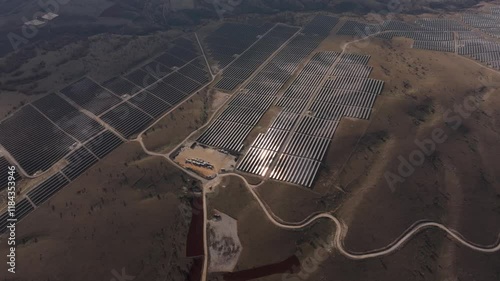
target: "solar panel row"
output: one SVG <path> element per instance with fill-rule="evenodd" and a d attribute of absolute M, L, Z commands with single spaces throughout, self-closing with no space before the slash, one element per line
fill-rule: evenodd
<path fill-rule="evenodd" d="M 26 105 L 12 115 L 11 117 L 4 120 L 0 123 L 0 143 L 19 164 L 27 174 L 32 175 L 39 171 L 44 171 L 48 169 L 71 151 L 71 146 L 76 143 L 76 140 L 69 136 L 38 111 L 33 105 Z"/>
<path fill-rule="evenodd" d="M 377 37 L 385 39 L 391 39 L 395 37 L 404 37 L 420 41 L 453 41 L 453 32 L 439 31 L 385 31 L 377 35 Z"/>
<path fill-rule="evenodd" d="M 164 53 L 159 55 L 149 62 L 141 67 L 134 70 L 123 77 L 128 81 L 131 82 L 141 89 L 146 88 L 169 75 L 173 74 L 177 70 L 189 64 L 194 60 L 200 57 L 202 53 L 194 39 L 180 38 L 173 41 Z M 122 87 L 129 91 L 130 85 L 126 85 L 122 86 L 118 85 L 115 93 L 123 92 Z"/>
<path fill-rule="evenodd" d="M 142 88 L 138 86 L 126 79 L 122 77 L 115 77 L 103 83 L 104 87 L 110 90 L 118 96 L 125 98 L 129 96 L 131 96 L 138 92 L 142 90 Z"/>
<path fill-rule="evenodd" d="M 5 157 L 1 156 L 0 157 L 0 191 L 7 188 L 9 180 L 9 172 L 10 172 L 9 168 L 10 164 Z M 14 177 L 16 181 L 17 181 L 22 178 L 17 170 L 14 173 Z"/>
<path fill-rule="evenodd" d="M 494 52 L 498 52 L 498 48 L 499 44 L 495 41 L 486 39 L 477 31 L 472 31 L 472 28 L 480 29 L 483 32 L 491 36 L 500 38 L 500 15 L 495 11 L 499 10 L 492 7 L 489 12 L 477 13 L 464 13 L 461 18 L 463 23 L 453 19 L 443 18 L 424 18 L 416 20 L 415 24 L 393 20 L 386 21 L 379 26 L 374 24 L 370 24 L 353 21 L 346 21 L 337 34 L 346 35 L 356 35 L 361 37 L 365 37 L 377 33 L 377 37 L 385 39 L 391 39 L 395 37 L 406 37 L 414 40 L 412 48 L 444 52 L 454 52 L 458 51 L 459 54 L 466 54 L 475 59 L 493 68 L 498 69 L 498 61 L 495 56 L 487 53 Z M 459 40 L 458 46 L 454 39 L 454 32 Z M 478 41 L 483 41 L 479 45 Z"/>
<path fill-rule="evenodd" d="M 470 57 L 476 60 L 486 64 L 493 68 L 498 69 L 498 63 L 497 63 L 500 59 L 500 44 L 495 41 L 490 40 L 486 39 L 469 39 L 467 40 L 459 40 L 457 46 L 457 52 L 461 55 Z"/>
<path fill-rule="evenodd" d="M 40 184 L 27 193 L 27 195 L 33 203 L 37 206 L 41 205 L 43 203 L 69 183 L 69 181 L 60 173 L 56 173 Z"/>
<path fill-rule="evenodd" d="M 86 143 L 85 146 L 91 153 L 101 159 L 102 159 L 123 143 L 123 141 L 116 135 L 107 129 L 106 131 L 105 131 Z"/>
<path fill-rule="evenodd" d="M 153 121 L 153 118 L 145 113 L 141 110 L 126 101 L 101 116 L 102 120 L 110 125 L 126 138 L 128 138 L 139 132 L 145 128 Z"/>
<path fill-rule="evenodd" d="M 258 38 L 258 36 L 264 33 L 269 29 L 265 26 L 256 26 L 237 23 L 225 23 L 205 38 L 204 42 L 207 47 L 207 52 L 218 64 L 218 69 L 223 69 L 228 65 L 240 54 L 254 43 Z"/>
<path fill-rule="evenodd" d="M 8 219 L 16 219 L 18 222 L 32 211 L 34 210 L 34 209 L 30 202 L 25 198 L 20 201 L 16 203 L 16 207 L 15 211 L 14 216 L 9 216 L 10 213 L 7 211 L 3 212 L 0 216 L 0 233 L 4 233 L 7 229 L 7 227 L 9 223 Z"/>
<path fill-rule="evenodd" d="M 66 132 L 81 142 L 84 142 L 98 134 L 105 129 L 96 121 L 80 111 L 58 95 L 54 94 L 50 94 L 34 102 L 32 104 L 53 122 Z"/>
<path fill-rule="evenodd" d="M 473 31 L 469 31 L 471 32 L 456 32 L 458 38 L 456 39 L 460 40 L 475 39 L 483 38 L 483 37 L 479 32 Z"/>
<path fill-rule="evenodd" d="M 154 95 L 150 91 L 145 90 L 130 98 L 128 101 L 140 109 L 154 118 L 157 118 L 172 107 L 169 103 L 166 102 Z"/>
<path fill-rule="evenodd" d="M 278 49 L 297 32 L 299 28 L 281 25 L 277 25 L 263 36 L 245 52 L 239 56 L 236 60 L 223 71 L 222 78 L 215 86 L 215 88 L 230 91 L 234 90 L 237 86 L 247 79 Z"/>
<path fill-rule="evenodd" d="M 366 65 L 370 56 L 352 54 L 343 54 L 329 70 L 324 75 L 334 77 L 329 79 L 324 79 L 318 84 L 313 84 L 314 88 L 319 89 L 316 95 L 306 91 L 306 87 L 299 88 L 295 91 L 291 91 L 287 98 L 297 100 L 291 108 L 284 107 L 290 114 L 297 116 L 297 125 L 291 131 L 287 140 L 283 142 L 283 151 L 277 154 L 276 164 L 268 169 L 271 178 L 305 186 L 311 187 L 335 132 L 342 117 L 368 118 L 376 98 L 382 90 L 384 82 L 367 78 L 372 69 Z M 307 109 L 307 114 L 298 114 L 304 112 L 304 108 L 313 97 L 311 105 Z M 297 95 L 305 92 L 305 95 Z"/>
<path fill-rule="evenodd" d="M 84 145 L 73 151 L 70 155 L 66 157 L 67 165 L 59 172 L 53 175 L 39 184 L 27 193 L 27 197 L 36 205 L 39 206 L 64 187 L 83 173 L 100 159 L 104 157 L 123 143 L 121 139 L 109 131 L 105 131 L 89 141 Z M 16 203 L 16 214 L 15 218 L 21 219 L 34 209 L 26 198 Z M 7 210 L 0 217 L 0 233 L 5 233 L 8 214 Z M 4 166 L 9 164 L 4 163 L 3 156 L 0 160 L 0 170 L 4 170 Z"/>
<path fill-rule="evenodd" d="M 442 31 L 470 31 L 470 28 L 463 25 L 459 22 L 451 19 L 441 18 L 423 18 L 415 21 L 416 24 L 419 25 L 425 29 L 429 30 Z"/>
<path fill-rule="evenodd" d="M 321 164 L 321 162 L 286 154 L 281 154 L 275 168 L 273 170 L 270 175 L 270 177 L 276 180 L 281 181 L 292 183 L 303 186 L 307 187 L 311 187 Z"/>
<path fill-rule="evenodd" d="M 86 148 L 82 146 L 69 155 L 66 159 L 68 163 L 61 171 L 68 179 L 72 181 L 82 174 L 90 167 L 99 160 Z"/>
<path fill-rule="evenodd" d="M 455 41 L 417 41 L 417 40 L 413 42 L 412 48 L 419 49 L 436 51 L 445 52 L 455 52 Z"/>
<path fill-rule="evenodd" d="M 121 102 L 121 99 L 96 83 L 90 79 L 85 77 L 61 90 L 61 93 L 73 101 L 78 105 L 96 115 L 100 115 L 107 110 Z"/>
<path fill-rule="evenodd" d="M 360 38 L 364 38 L 373 35 L 382 31 L 382 26 L 378 25 L 365 23 L 349 20 L 347 20 L 338 31 L 337 34 L 340 35 L 346 35 L 355 36 Z"/>
<path fill-rule="evenodd" d="M 394 20 L 387 20 L 382 23 L 382 30 L 385 31 L 424 31 L 425 29 L 421 26 L 415 24 L 402 21 Z"/>
<path fill-rule="evenodd" d="M 290 78 L 292 74 L 298 67 L 301 61 L 313 51 L 321 42 L 325 35 L 325 30 L 330 30 L 339 19 L 331 17 L 320 17 L 321 19 L 317 21 L 313 21 L 310 25 L 316 25 L 320 22 L 329 20 L 330 24 L 324 24 L 317 27 L 322 30 L 314 33 L 312 28 L 308 25 L 306 27 L 312 35 L 296 35 L 290 40 L 288 44 L 281 49 L 242 90 L 238 92 L 234 98 L 211 126 L 198 138 L 198 142 L 211 146 L 225 149 L 229 151 L 238 152 L 242 150 L 244 141 L 251 130 L 258 122 L 272 103 L 279 91 Z M 287 39 L 286 31 L 289 36 L 295 34 L 296 30 L 283 26 L 277 26 L 265 36 L 280 36 Z M 229 138 L 223 132 L 227 132 L 231 125 L 234 127 Z M 232 123 L 224 123 L 218 121 L 229 121 Z M 240 113 L 245 111 L 245 115 Z"/>
<path fill-rule="evenodd" d="M 237 164 L 237 169 L 244 172 L 265 176 L 272 168 L 273 161 L 280 155 L 280 149 L 285 143 L 290 134 L 293 134 L 292 129 L 299 118 L 300 114 L 304 111 L 308 101 L 330 72 L 332 66 L 339 56 L 339 53 L 333 52 L 316 53 L 304 67 L 296 78 L 291 84 L 278 101 L 276 105 L 282 107 L 283 111 L 279 113 L 266 132 L 259 134 L 241 161 Z M 293 146 L 299 143 L 294 143 L 292 135 L 292 141 L 285 146 L 284 150 L 289 153 L 294 151 Z M 347 61 L 347 57 L 343 58 Z"/>
<path fill-rule="evenodd" d="M 58 172 L 37 186 L 27 194 L 34 204 L 40 205 L 71 181 L 75 179 L 90 167 L 121 144 L 123 140 L 109 131 L 104 131 L 104 127 L 65 99 L 55 94 L 51 94 L 36 101 L 31 105 L 24 106 L 14 114 L 0 123 L 0 143 L 16 160 L 27 173 L 31 175 L 39 171 L 47 170 L 66 155 L 67 165 Z M 141 130 L 155 118 L 199 88 L 210 80 L 207 68 L 195 43 L 191 40 L 181 38 L 175 41 L 165 54 L 177 61 L 182 63 L 181 68 L 170 68 L 160 62 L 152 61 L 130 75 L 129 79 L 118 77 L 105 82 L 103 87 L 86 76 L 61 90 L 61 94 L 78 106 L 98 116 L 128 138 Z M 155 83 L 159 77 L 165 81 L 148 91 L 144 90 L 141 85 Z M 0 169 L 3 170 L 7 165 L 3 156 L 0 160 Z M 73 151 L 78 142 L 85 144 Z M 158 73 L 172 74 L 165 77 Z M 20 144 L 19 139 L 27 140 Z M 163 62 L 169 63 L 164 56 Z"/>
<path fill-rule="evenodd" d="M 124 77 L 118 77 L 103 83 L 106 87 L 125 100 L 102 114 L 100 118 L 118 131 L 126 138 L 130 137 L 145 129 L 151 122 L 178 104 L 211 80 L 208 68 L 204 59 L 199 53 L 198 45 L 190 40 L 182 38 L 174 42 L 174 46 L 158 58 Z M 179 48 L 186 48 L 186 54 L 181 54 Z"/>

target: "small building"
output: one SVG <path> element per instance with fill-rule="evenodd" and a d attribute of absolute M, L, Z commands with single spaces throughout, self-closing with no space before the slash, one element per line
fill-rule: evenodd
<path fill-rule="evenodd" d="M 33 20 L 25 22 L 24 24 L 30 26 L 40 26 L 45 24 L 47 22 L 37 19 L 33 19 Z"/>
<path fill-rule="evenodd" d="M 42 17 L 42 19 L 49 21 L 54 19 L 55 18 L 59 16 L 60 15 L 51 12 L 44 14 Z"/>

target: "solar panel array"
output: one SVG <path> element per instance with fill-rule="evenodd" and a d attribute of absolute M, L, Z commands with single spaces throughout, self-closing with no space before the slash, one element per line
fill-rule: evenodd
<path fill-rule="evenodd" d="M 96 83 L 87 77 L 85 77 L 61 90 L 61 93 L 70 99 L 81 107 L 91 112 L 96 115 L 99 115 L 114 106 L 121 102 L 121 99 Z"/>
<path fill-rule="evenodd" d="M 250 25 L 238 23 L 224 23 L 216 30 L 206 37 L 203 41 L 207 48 L 207 52 L 210 57 L 218 63 L 218 69 L 223 69 L 233 61 L 240 54 L 253 44 L 254 42 L 258 40 L 259 36 L 265 33 L 269 27 L 265 25 L 261 26 Z"/>
<path fill-rule="evenodd" d="M 106 130 L 76 149 L 70 154 L 65 159 L 67 163 L 62 169 L 39 184 L 27 193 L 26 198 L 16 203 L 16 210 L 18 221 L 34 209 L 28 199 L 38 207 L 45 202 L 56 193 L 62 189 L 72 181 L 76 179 L 81 175 L 99 160 L 103 158 L 124 142 L 120 138 L 111 132 Z M 6 220 L 8 216 L 7 210 L 0 215 L 0 233 L 5 232 Z M 0 159 L 0 169 L 2 173 L 8 164 L 2 156 Z"/>
<path fill-rule="evenodd" d="M 243 89 L 237 92 L 226 108 L 209 127 L 197 140 L 200 143 L 210 146 L 224 149 L 233 152 L 240 152 L 243 148 L 244 141 L 252 129 L 259 121 L 274 101 L 279 91 L 290 78 L 299 65 L 301 61 L 309 55 L 326 37 L 338 21 L 335 17 L 318 16 L 309 24 L 305 26 L 303 34 L 296 34 L 259 72 Z"/>
<path fill-rule="evenodd" d="M 90 167 L 98 161 L 98 158 L 91 153 L 88 149 L 83 146 L 74 151 L 71 155 L 69 155 L 66 159 L 68 163 L 61 171 L 69 180 L 74 180 L 83 173 Z"/>
<path fill-rule="evenodd" d="M 56 173 L 40 184 L 27 193 L 27 195 L 30 199 L 37 207 L 46 201 L 53 195 L 69 183 L 68 179 L 67 179 L 60 173 Z"/>
<path fill-rule="evenodd" d="M 427 30 L 440 31 L 468 31 L 472 30 L 468 27 L 457 21 L 451 19 L 441 18 L 422 18 L 424 19 L 419 19 L 415 21 L 416 24 L 422 27 Z"/>
<path fill-rule="evenodd" d="M 290 136 L 289 141 L 285 144 L 282 154 L 278 156 L 278 161 L 270 174 L 270 178 L 302 185 L 310 188 L 332 138 L 340 121 L 344 116 L 358 118 L 368 119 L 376 97 L 381 93 L 384 82 L 367 78 L 371 71 L 357 72 L 358 69 L 371 69 L 366 66 L 370 56 L 357 54 L 345 54 L 339 57 L 329 72 L 330 78 L 322 82 L 316 95 L 311 96 L 312 102 L 307 109 L 307 114 L 300 116 L 297 126 Z"/>
<path fill-rule="evenodd" d="M 375 34 L 381 32 L 382 28 L 380 25 L 364 23 L 356 21 L 348 20 L 347 20 L 337 32 L 338 35 L 346 35 L 355 36 L 361 38 L 367 37 Z"/>
<path fill-rule="evenodd" d="M 150 92 L 145 90 L 135 95 L 129 99 L 129 102 L 149 115 L 154 118 L 157 118 L 172 107 L 170 104 L 159 98 Z"/>
<path fill-rule="evenodd" d="M 338 18 L 323 15 L 319 15 L 314 18 L 303 28 L 302 33 L 303 33 L 310 36 L 318 36 L 322 38 L 326 38 L 327 37 L 338 22 Z"/>
<path fill-rule="evenodd" d="M 118 96 L 126 95 L 130 96 L 162 80 L 173 84 L 170 86 L 180 89 L 187 86 L 185 93 L 190 94 L 193 88 L 199 88 L 200 84 L 206 84 L 210 79 L 209 72 L 199 47 L 193 38 L 180 38 L 173 41 L 164 53 L 160 54 L 144 65 L 129 73 L 122 77 L 116 77 L 104 83 L 104 87 L 108 88 Z"/>
<path fill-rule="evenodd" d="M 153 120 L 153 118 L 141 110 L 131 104 L 127 102 L 122 102 L 121 104 L 101 116 L 102 120 L 110 125 L 126 138 L 128 138 L 137 133 L 148 126 Z"/>
<path fill-rule="evenodd" d="M 457 43 L 457 50 L 458 54 L 466 56 L 481 62 L 495 69 L 500 70 L 500 44 L 495 40 L 489 39 L 485 36 L 476 36 L 477 33 L 470 35 L 459 34 L 459 39 Z M 462 20 L 467 24 L 491 36 L 500 38 L 500 14 L 498 13 L 499 7 L 492 7 L 490 13 L 466 14 L 462 15 Z"/>
<path fill-rule="evenodd" d="M 418 41 L 453 41 L 453 33 L 444 31 L 445 32 L 423 31 L 403 31 L 385 31 L 376 37 L 387 39 L 391 39 L 395 37 L 404 37 L 412 39 Z"/>
<path fill-rule="evenodd" d="M 483 13 L 477 14 L 467 13 L 462 16 L 462 20 L 471 27 L 480 29 L 481 31 L 494 37 L 500 38 L 500 15 L 494 12 L 494 10 L 490 13 Z"/>
<path fill-rule="evenodd" d="M 27 174 L 32 175 L 39 171 L 45 171 L 71 151 L 71 146 L 78 141 L 68 135 L 55 125 L 35 108 L 31 105 L 26 105 L 16 112 L 10 117 L 4 120 L 0 124 L 0 143 L 19 164 Z"/>
<path fill-rule="evenodd" d="M 356 36 L 363 38 L 375 34 L 379 38 L 387 39 L 389 40 L 395 37 L 406 37 L 414 40 L 413 48 L 430 50 L 448 52 L 455 52 L 455 47 L 453 31 L 465 32 L 471 30 L 467 27 L 462 25 L 458 22 L 446 19 L 435 19 L 426 18 L 417 20 L 415 24 L 394 20 L 389 20 L 384 22 L 380 25 L 370 24 L 353 21 L 346 21 L 344 25 L 338 32 L 338 34 Z"/>
<path fill-rule="evenodd" d="M 54 94 L 50 94 L 32 103 L 35 107 L 63 130 L 71 135 L 80 142 L 84 142 L 93 137 L 105 129 L 96 121 L 80 111 L 58 95 Z"/>
<path fill-rule="evenodd" d="M 382 90 L 383 86 L 383 81 L 375 80 L 369 78 L 349 77 L 336 77 L 327 81 L 319 93 L 311 107 L 314 116 L 320 118 L 331 120 L 339 120 L 344 116 L 363 119 L 368 119 L 371 113 L 372 108 L 376 98 Z"/>
<path fill-rule="evenodd" d="M 334 52 L 329 53 L 321 53 L 315 54 L 311 60 L 306 65 L 296 79 L 285 92 L 277 103 L 283 110 L 272 123 L 268 131 L 264 134 L 260 134 L 252 145 L 248 152 L 238 165 L 239 170 L 264 176 L 271 170 L 273 163 L 280 152 L 280 149 L 292 133 L 295 124 L 299 118 L 300 114 L 304 111 L 308 101 L 314 93 L 319 87 L 322 81 L 328 73 L 331 66 L 337 58 L 339 54 Z M 307 170 L 301 179 L 305 179 L 310 177 L 309 170 Z M 305 86 L 303 82 L 308 80 L 312 82 Z M 300 181 L 302 185 L 307 185 L 307 182 Z M 276 179 L 287 180 L 282 178 L 272 177 Z M 302 162 L 300 158 L 295 159 Z"/>
<path fill-rule="evenodd" d="M 383 25 L 384 32 L 376 36 L 387 40 L 396 37 L 405 37 L 414 39 L 413 48 L 445 52 L 453 52 L 470 57 L 496 69 L 500 69 L 499 50 L 500 44 L 493 40 L 488 39 L 477 31 L 472 31 L 472 28 L 476 28 L 491 36 L 500 37 L 500 16 L 496 13 L 497 9 L 493 7 L 490 13 L 468 13 L 463 15 L 462 19 L 465 24 L 452 19 L 438 18 L 427 18 L 416 20 L 415 25 L 398 21 L 386 21 Z M 457 37 L 457 42 L 454 38 L 453 31 Z"/>
<path fill-rule="evenodd" d="M 483 38 L 483 37 L 479 32 L 473 31 L 469 31 L 467 32 L 456 32 L 458 41 L 459 40 L 470 39 L 476 39 Z"/>
<path fill-rule="evenodd" d="M 337 58 L 339 54 L 335 52 L 316 53 L 311 60 L 307 63 L 293 82 L 280 98 L 276 105 L 283 108 L 280 113 L 272 123 L 267 131 L 259 134 L 241 161 L 237 164 L 237 169 L 244 172 L 265 176 L 271 168 L 274 160 L 279 153 L 281 148 L 287 139 L 291 132 L 300 115 L 305 109 L 307 102 L 314 93 L 319 87 L 322 81 L 328 73 L 331 66 Z M 302 82 L 306 80 L 310 81 L 306 87 Z"/>
<path fill-rule="evenodd" d="M 166 52 L 126 76 L 114 78 L 100 85 L 86 76 L 61 90 L 59 94 L 51 94 L 23 107 L 11 116 L 0 122 L 0 143 L 16 160 L 27 174 L 32 175 L 39 171 L 45 171 L 65 157 L 67 164 L 60 171 L 31 190 L 27 195 L 35 205 L 40 205 L 70 182 L 78 177 L 94 164 L 123 143 L 121 138 L 105 128 L 102 124 L 107 123 L 126 138 L 144 129 L 156 118 L 178 104 L 211 80 L 207 65 L 196 43 L 186 38 L 181 38 L 174 41 Z M 0 160 L 0 169 L 3 170 L 7 165 L 3 156 Z M 19 202 L 30 202 L 25 199 Z"/>
<path fill-rule="evenodd" d="M 222 72 L 222 77 L 214 87 L 222 90 L 231 91 L 235 89 L 252 75 L 267 59 L 287 41 L 299 30 L 299 28 L 282 25 L 277 25 L 264 35 L 254 44 L 243 53 Z"/>
<path fill-rule="evenodd" d="M 1 156 L 0 157 L 0 191 L 7 188 L 8 182 L 8 178 L 10 170 L 9 169 L 10 164 L 5 157 Z M 17 170 L 14 172 L 14 176 L 17 182 L 21 177 Z"/>
<path fill-rule="evenodd" d="M 174 73 L 179 69 L 199 58 L 202 54 L 197 43 L 195 42 L 194 38 L 186 38 L 182 37 L 177 39 L 172 42 L 165 52 L 159 55 L 149 62 L 125 75 L 124 78 L 136 85 L 141 89 L 146 88 L 169 75 Z M 180 87 L 183 84 L 179 84 Z"/>
<path fill-rule="evenodd" d="M 358 118 L 368 119 L 377 96 L 381 93 L 383 86 L 383 81 L 370 79 L 371 67 L 367 65 L 370 57 L 366 55 L 354 54 L 345 54 L 341 56 L 334 52 L 322 52 L 314 55 L 276 104 L 283 108 L 266 133 L 258 135 L 256 139 L 237 166 L 237 170 L 262 176 L 269 175 L 270 178 L 304 186 L 311 187 L 328 147 L 340 121 L 344 116 Z M 306 87 L 305 81 L 309 81 Z"/>
<path fill-rule="evenodd" d="M 198 45 L 192 40 L 185 38 L 175 40 L 168 50 L 145 65 L 122 77 L 116 77 L 102 84 L 117 96 L 122 97 L 123 101 L 102 113 L 99 117 L 111 126 L 126 138 L 131 137 L 147 128 L 153 121 L 176 106 L 211 81 L 209 71 Z"/>
<path fill-rule="evenodd" d="M 32 211 L 34 210 L 34 209 L 31 203 L 26 199 L 26 198 L 16 203 L 16 207 L 15 211 L 14 216 L 10 217 L 8 211 L 6 211 L 0 215 L 0 233 L 4 233 L 7 229 L 8 223 L 9 225 L 8 219 L 17 219 L 17 221 L 21 220 L 23 218 L 27 215 Z"/>
<path fill-rule="evenodd" d="M 435 51 L 446 52 L 450 52 L 454 53 L 455 51 L 455 42 L 453 41 L 414 41 L 412 48 L 417 49 L 430 50 Z"/>
<path fill-rule="evenodd" d="M 424 27 L 414 24 L 402 21 L 394 20 L 387 20 L 382 23 L 382 30 L 385 31 L 424 31 Z"/>
<path fill-rule="evenodd" d="M 470 57 L 481 62 L 486 64 L 495 69 L 499 69 L 500 55 L 500 44 L 495 41 L 490 40 L 486 39 L 469 39 L 467 40 L 459 40 L 457 44 L 457 48 L 458 54 Z"/>
<path fill-rule="evenodd" d="M 85 144 L 85 146 L 92 154 L 101 159 L 102 159 L 123 143 L 123 141 L 117 136 L 111 132 L 107 130 Z"/>
<path fill-rule="evenodd" d="M 125 97 L 131 96 L 142 90 L 142 88 L 122 77 L 115 77 L 103 83 L 104 87 L 110 90 L 117 95 L 122 97 L 123 98 L 127 98 Z"/>

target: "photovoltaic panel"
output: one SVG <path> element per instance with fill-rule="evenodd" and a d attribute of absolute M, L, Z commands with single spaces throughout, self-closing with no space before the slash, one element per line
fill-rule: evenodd
<path fill-rule="evenodd" d="M 115 77 L 103 83 L 103 86 L 111 91 L 116 95 L 122 97 L 131 96 L 143 89 L 143 88 L 136 85 L 128 80 L 127 80 L 122 77 Z"/>
<path fill-rule="evenodd" d="M 171 105 L 165 102 L 148 91 L 144 91 L 137 94 L 128 101 L 133 104 L 148 114 L 155 118 L 160 116 L 171 108 Z"/>
<path fill-rule="evenodd" d="M 123 103 L 104 114 L 101 118 L 102 120 L 110 125 L 123 135 L 126 139 L 146 128 L 148 124 L 150 124 L 153 119 L 148 115 L 134 106 L 127 102 L 123 102 Z"/>
<path fill-rule="evenodd" d="M 124 142 L 116 135 L 110 131 L 107 130 L 102 133 L 91 140 L 84 145 L 92 154 L 96 156 L 101 160 Z"/>
<path fill-rule="evenodd" d="M 39 206 L 60 190 L 70 182 L 60 173 L 57 173 L 47 179 L 33 189 L 27 193 L 27 195 L 33 203 L 37 206 Z"/>
<path fill-rule="evenodd" d="M 30 202 L 25 198 L 16 203 L 16 209 L 14 213 L 14 216 L 9 216 L 9 212 L 7 211 L 3 212 L 0 216 L 0 234 L 4 233 L 7 231 L 7 227 L 9 223 L 8 219 L 17 219 L 17 223 L 18 222 L 26 216 L 32 211 L 34 210 L 34 209 Z"/>
<path fill-rule="evenodd" d="M 99 160 L 86 148 L 82 146 L 70 154 L 66 159 L 68 163 L 61 171 L 68 179 L 72 181 L 82 174 L 90 167 Z"/>
<path fill-rule="evenodd" d="M 84 142 L 105 129 L 96 121 L 80 111 L 58 95 L 54 94 L 50 94 L 34 102 L 32 104 L 60 128 L 81 142 Z"/>
<path fill-rule="evenodd" d="M 12 172 L 8 169 L 11 165 L 6 159 L 5 157 L 1 156 L 0 157 L 0 175 L 2 175 L 0 178 L 0 191 L 7 188 L 9 180 L 9 172 Z M 16 182 L 21 179 L 21 177 L 17 169 L 14 172 L 15 183 Z"/>
<path fill-rule="evenodd" d="M 4 120 L 0 124 L 0 143 L 21 166 L 27 174 L 32 175 L 39 171 L 44 171 L 48 169 L 70 152 L 70 148 L 76 141 L 70 137 L 46 118 L 36 109 L 31 105 L 26 105 L 16 112 L 10 117 Z"/>
<path fill-rule="evenodd" d="M 65 88 L 60 92 L 70 99 L 83 108 L 91 112 L 96 115 L 99 115 L 120 102 L 122 102 L 120 98 L 108 91 L 90 79 L 85 77 Z"/>

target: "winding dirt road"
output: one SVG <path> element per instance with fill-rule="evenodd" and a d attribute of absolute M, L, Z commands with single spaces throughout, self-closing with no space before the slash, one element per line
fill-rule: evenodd
<path fill-rule="evenodd" d="M 492 245 L 484 246 L 476 244 L 466 240 L 460 233 L 439 223 L 428 221 L 420 221 L 411 226 L 403 234 L 388 245 L 382 248 L 362 253 L 351 252 L 346 249 L 343 242 L 348 230 L 348 226 L 330 213 L 322 213 L 316 214 L 300 222 L 285 222 L 274 214 L 257 194 L 254 188 L 259 185 L 250 185 L 243 176 L 236 174 L 225 174 L 220 177 L 233 176 L 242 179 L 245 185 L 265 213 L 267 217 L 274 225 L 284 229 L 288 229 L 295 230 L 302 229 L 312 224 L 321 219 L 328 219 L 334 222 L 337 230 L 334 237 L 333 244 L 339 251 L 343 255 L 351 259 L 358 260 L 373 258 L 390 254 L 396 251 L 418 233 L 429 228 L 437 228 L 447 233 L 454 241 L 475 251 L 486 253 L 492 253 L 500 251 L 500 232 L 496 242 Z"/>
<path fill-rule="evenodd" d="M 417 221 L 391 243 L 384 247 L 365 252 L 352 252 L 346 249 L 344 245 L 344 240 L 348 230 L 348 226 L 339 219 L 330 213 L 321 213 L 313 214 L 301 222 L 286 222 L 273 213 L 271 209 L 266 204 L 259 196 L 254 189 L 265 182 L 263 181 L 257 185 L 250 185 L 243 176 L 235 173 L 227 173 L 218 177 L 227 177 L 231 176 L 240 178 L 245 184 L 245 186 L 257 202 L 271 223 L 283 229 L 295 230 L 299 230 L 309 226 L 320 220 L 325 219 L 332 221 L 335 225 L 336 229 L 332 244 L 343 256 L 355 260 L 360 260 L 374 258 L 388 255 L 398 250 L 408 242 L 416 235 L 425 229 L 436 228 L 442 230 L 457 243 L 473 250 L 484 253 L 492 253 L 500 251 L 500 232 L 496 242 L 491 245 L 479 245 L 469 241 L 458 232 L 439 223 L 431 221 Z M 157 153 L 148 150 L 144 144 L 142 138 L 143 132 L 134 140 L 139 142 L 144 152 L 150 155 L 164 157 L 172 164 L 203 183 L 207 183 L 208 181 L 194 173 L 185 170 L 169 157 L 170 153 L 165 154 Z M 204 245 L 205 253 L 207 253 L 207 240 L 206 231 L 207 214 L 206 193 L 203 189 L 204 234 Z M 345 53 L 349 45 L 362 41 L 379 34 L 377 33 L 348 42 L 342 46 L 342 50 L 341 55 Z M 205 124 L 193 132 L 171 152 L 173 152 L 195 133 L 205 128 L 217 114 L 214 114 Z M 205 254 L 201 281 L 205 281 L 207 277 L 207 268 L 208 258 Z M 486 66 L 480 65 L 489 70 Z M 224 106 L 222 105 L 218 110 Z"/>

